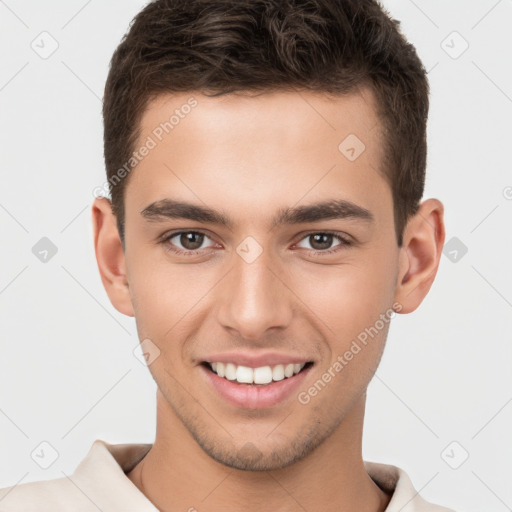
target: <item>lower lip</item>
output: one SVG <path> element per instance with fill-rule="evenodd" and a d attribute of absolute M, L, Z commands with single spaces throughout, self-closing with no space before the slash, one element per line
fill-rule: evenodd
<path fill-rule="evenodd" d="M 204 366 L 200 367 L 209 381 L 218 393 L 226 400 L 232 404 L 240 408 L 251 409 L 260 409 L 269 408 L 279 404 L 291 396 L 299 387 L 312 366 L 307 367 L 297 374 L 292 377 L 286 378 L 280 381 L 274 381 L 266 385 L 255 386 L 246 384 L 240 384 L 235 381 L 230 381 L 218 375 Z"/>

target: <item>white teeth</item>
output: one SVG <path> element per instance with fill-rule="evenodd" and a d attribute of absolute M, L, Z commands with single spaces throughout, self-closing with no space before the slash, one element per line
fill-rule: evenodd
<path fill-rule="evenodd" d="M 273 376 L 273 372 L 270 366 L 266 366 L 264 367 L 254 368 L 254 377 L 253 382 L 256 384 L 267 384 L 272 382 Z"/>
<path fill-rule="evenodd" d="M 258 384 L 262 385 L 271 383 L 273 381 L 279 381 L 292 376 L 300 372 L 306 363 L 298 364 L 291 363 L 286 365 L 279 364 L 273 367 L 268 366 L 253 368 L 242 366 L 237 366 L 232 363 L 215 362 L 217 363 L 209 363 L 213 371 L 219 376 L 231 381 L 235 381 L 245 384 Z"/>
<path fill-rule="evenodd" d="M 236 367 L 235 365 L 231 363 L 227 363 L 225 366 L 225 378 L 229 380 L 235 380 L 236 378 Z"/>
<path fill-rule="evenodd" d="M 248 367 L 242 366 L 238 366 L 236 372 L 236 380 L 241 383 L 246 383 L 250 384 L 254 382 L 254 374 L 253 369 Z"/>
<path fill-rule="evenodd" d="M 284 370 L 284 366 L 282 365 L 278 365 L 273 368 L 272 373 L 272 379 L 275 381 L 279 381 L 284 379 L 285 377 Z"/>

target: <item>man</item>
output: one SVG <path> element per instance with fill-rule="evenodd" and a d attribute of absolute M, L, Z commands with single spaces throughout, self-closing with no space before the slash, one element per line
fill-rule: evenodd
<path fill-rule="evenodd" d="M 428 85 L 424 69 L 413 48 L 376 2 L 348 0 L 287 1 L 251 0 L 155 0 L 140 11 L 113 57 L 104 95 L 105 159 L 111 198 L 96 198 L 92 210 L 95 250 L 102 281 L 115 309 L 135 318 L 139 338 L 157 388 L 157 431 L 153 445 L 111 445 L 98 439 L 71 478 L 24 484 L 1 491 L 0 510 L 200 511 L 448 511 L 419 497 L 404 469 L 361 459 L 366 390 L 382 356 L 391 318 L 398 313 L 411 313 L 422 303 L 436 275 L 444 239 L 443 206 L 436 198 L 421 202 L 425 176 Z"/>

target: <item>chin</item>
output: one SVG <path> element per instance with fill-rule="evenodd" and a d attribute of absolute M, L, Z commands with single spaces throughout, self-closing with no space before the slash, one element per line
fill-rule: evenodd
<path fill-rule="evenodd" d="M 270 471 L 284 468 L 291 465 L 304 457 L 305 455 L 294 450 L 283 448 L 266 453 L 259 450 L 257 446 L 248 441 L 243 447 L 237 450 L 234 446 L 231 450 L 226 447 L 211 448 L 205 445 L 201 445 L 202 449 L 212 458 L 218 462 L 228 467 L 239 470 L 246 471 Z"/>
<path fill-rule="evenodd" d="M 217 462 L 231 468 L 246 471 L 271 471 L 285 468 L 298 462 L 315 450 L 329 435 L 322 435 L 313 427 L 306 435 L 295 437 L 294 440 L 286 439 L 272 443 L 267 439 L 262 443 L 257 440 L 237 444 L 226 442 L 220 443 L 206 436 L 198 436 L 191 429 L 190 432 L 204 452 Z"/>

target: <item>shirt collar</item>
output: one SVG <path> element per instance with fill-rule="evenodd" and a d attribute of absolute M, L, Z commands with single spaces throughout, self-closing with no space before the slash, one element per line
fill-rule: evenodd
<path fill-rule="evenodd" d="M 84 458 L 71 477 L 78 487 L 101 509 L 122 509 L 138 510 L 142 512 L 158 512 L 158 510 L 134 484 L 126 475 L 147 454 L 152 444 L 111 444 L 101 440 L 95 440 L 86 457 Z M 364 461 L 365 469 L 374 482 L 385 492 L 392 495 L 391 499 L 385 512 L 450 512 L 449 509 L 428 503 L 418 494 L 406 472 L 397 466 L 368 461 Z M 101 468 L 100 474 L 97 468 Z"/>

